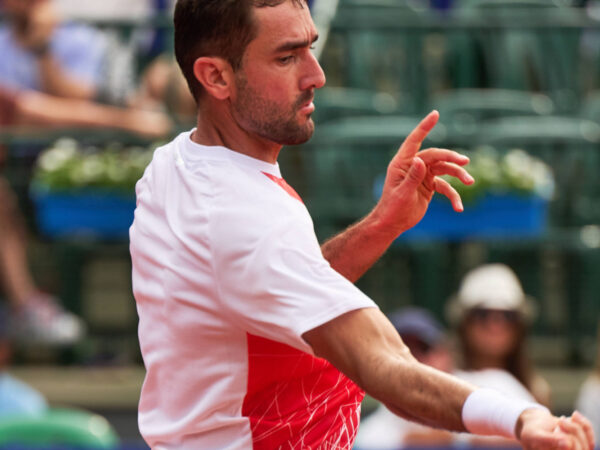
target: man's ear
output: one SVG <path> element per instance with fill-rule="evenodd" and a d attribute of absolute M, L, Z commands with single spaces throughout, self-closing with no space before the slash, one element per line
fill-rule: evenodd
<path fill-rule="evenodd" d="M 233 71 L 230 63 L 222 58 L 216 57 L 199 57 L 194 63 L 193 69 L 195 77 L 209 94 L 218 99 L 223 100 L 229 97 L 233 88 Z"/>

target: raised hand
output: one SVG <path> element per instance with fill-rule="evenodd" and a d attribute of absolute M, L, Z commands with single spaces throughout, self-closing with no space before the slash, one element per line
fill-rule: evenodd
<path fill-rule="evenodd" d="M 420 150 L 423 141 L 436 124 L 439 118 L 439 112 L 433 111 L 425 117 L 409 135 L 400 147 L 388 166 L 382 196 L 374 211 L 382 224 L 399 234 L 414 226 L 422 219 L 435 192 L 439 193 L 448 197 L 457 213 L 464 210 L 460 196 L 450 184 L 438 176 L 449 175 L 459 178 L 464 184 L 470 185 L 475 181 L 471 176 L 462 166 L 467 165 L 469 161 L 468 157 L 447 149 L 431 148 L 424 150 Z"/>

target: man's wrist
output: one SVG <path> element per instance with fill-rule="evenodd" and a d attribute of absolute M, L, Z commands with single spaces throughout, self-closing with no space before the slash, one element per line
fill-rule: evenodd
<path fill-rule="evenodd" d="M 392 242 L 402 233 L 408 229 L 409 227 L 405 229 L 399 224 L 381 214 L 380 208 L 377 206 L 365 217 L 365 221 L 371 232 L 371 233 L 376 235 L 381 239 Z"/>
<path fill-rule="evenodd" d="M 547 408 L 537 403 L 507 397 L 493 389 L 477 389 L 469 395 L 463 406 L 462 415 L 464 427 L 471 433 L 481 435 L 494 435 L 519 439 L 525 419 L 530 413 L 541 410 L 548 412 Z"/>
<path fill-rule="evenodd" d="M 519 416 L 516 423 L 515 428 L 515 437 L 520 440 L 524 424 L 529 417 L 540 414 L 540 411 L 544 411 L 544 412 L 549 414 L 548 409 L 540 405 L 537 407 L 531 407 L 524 410 Z"/>

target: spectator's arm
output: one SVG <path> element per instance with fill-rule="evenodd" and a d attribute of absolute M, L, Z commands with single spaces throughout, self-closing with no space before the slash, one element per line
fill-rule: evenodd
<path fill-rule="evenodd" d="M 21 33 L 21 42 L 28 50 L 34 54 L 37 60 L 39 75 L 43 91 L 49 94 L 62 97 L 85 99 L 92 99 L 96 94 L 96 87 L 93 82 L 69 73 L 68 69 L 62 63 L 54 52 L 51 44 L 61 20 L 52 1 L 36 1 L 31 4 L 27 21 L 27 25 Z M 84 53 L 80 53 L 79 58 L 87 58 L 88 54 L 93 55 L 93 49 L 88 48 Z M 88 47 L 93 43 L 87 42 Z M 82 49 L 86 49 L 82 43 Z"/>
<path fill-rule="evenodd" d="M 114 107 L 85 100 L 64 98 L 53 96 L 35 91 L 22 91 L 17 94 L 5 95 L 0 90 L 0 107 L 4 104 L 11 105 L 12 110 L 14 111 L 11 124 L 18 125 L 52 126 L 57 127 L 88 127 L 111 128 L 119 129 L 152 137 L 164 137 L 171 129 L 173 124 L 167 116 L 161 112 L 149 111 L 139 109 Z"/>
<path fill-rule="evenodd" d="M 93 99 L 96 95 L 97 91 L 96 87 L 93 83 L 82 80 L 75 76 L 68 74 L 54 56 L 48 50 L 42 54 L 38 56 L 38 62 L 40 77 L 44 92 L 60 97 L 79 99 Z"/>

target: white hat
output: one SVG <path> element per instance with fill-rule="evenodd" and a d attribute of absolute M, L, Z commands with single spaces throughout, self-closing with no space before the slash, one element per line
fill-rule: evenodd
<path fill-rule="evenodd" d="M 458 294 L 451 299 L 447 307 L 447 317 L 452 324 L 456 325 L 463 319 L 466 312 L 475 308 L 515 311 L 519 312 L 526 322 L 531 322 L 535 316 L 536 310 L 533 299 L 525 294 L 519 280 L 514 272 L 507 266 L 503 264 L 487 264 L 473 269 L 464 276 Z"/>

